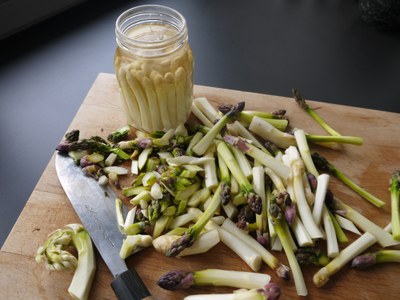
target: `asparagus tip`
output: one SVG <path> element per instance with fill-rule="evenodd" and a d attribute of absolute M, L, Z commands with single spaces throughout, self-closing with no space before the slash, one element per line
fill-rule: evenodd
<path fill-rule="evenodd" d="M 157 282 L 157 285 L 164 289 L 171 290 L 186 289 L 190 287 L 193 283 L 194 278 L 192 272 L 188 272 L 179 270 L 174 270 L 162 275 Z"/>
<path fill-rule="evenodd" d="M 375 264 L 376 262 L 376 256 L 371 253 L 365 253 L 367 254 L 363 254 L 356 257 L 352 260 L 351 267 L 359 269 L 365 269 Z"/>

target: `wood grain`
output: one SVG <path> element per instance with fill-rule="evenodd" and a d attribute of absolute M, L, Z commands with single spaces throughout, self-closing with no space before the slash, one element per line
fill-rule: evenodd
<path fill-rule="evenodd" d="M 392 113 L 310 101 L 311 106 L 318 108 L 318 113 L 342 134 L 360 136 L 364 138 L 364 146 L 346 146 L 340 151 L 333 151 L 317 147 L 316 149 L 331 160 L 336 166 L 355 181 L 386 202 L 384 209 L 377 209 L 362 199 L 335 179 L 331 180 L 332 191 L 341 199 L 381 226 L 387 225 L 390 220 L 390 209 L 388 183 L 391 172 L 400 167 L 400 115 Z M 65 225 L 79 220 L 60 186 L 55 172 L 53 156 L 0 252 L 0 287 L 2 299 L 68 299 L 67 288 L 73 274 L 66 272 L 49 272 L 41 265 L 36 264 L 34 257 L 37 247 L 43 243 L 50 232 Z M 208 292 L 231 292 L 230 288 L 211 288 L 207 287 L 195 288 L 188 291 L 171 292 L 160 289 L 155 283 L 161 274 L 172 269 L 193 270 L 207 268 L 218 268 L 251 271 L 232 251 L 220 244 L 205 254 L 182 258 L 168 258 L 152 249 L 147 249 L 127 259 L 128 266 L 136 268 L 155 299 L 180 299 L 189 294 L 196 294 Z M 346 267 L 337 274 L 323 287 L 318 289 L 312 284 L 312 276 L 318 269 L 314 267 L 308 267 L 303 270 L 309 292 L 307 299 L 336 299 L 340 298 L 367 299 L 397 299 L 400 289 L 398 282 L 400 268 L 395 264 L 387 264 L 375 267 L 368 271 L 357 271 Z M 99 74 L 67 131 L 73 129 L 80 129 L 82 138 L 97 135 L 103 136 L 125 124 L 118 88 L 114 75 L 110 74 Z M 311 133 L 324 133 L 322 129 L 290 99 L 281 97 L 200 86 L 195 86 L 195 96 L 206 96 L 213 104 L 222 103 L 234 103 L 242 100 L 246 101 L 246 109 L 273 111 L 279 109 L 286 109 L 292 127 L 302 128 Z M 110 284 L 112 277 L 101 258 L 97 255 L 98 266 L 91 294 L 91 299 L 115 299 Z M 282 282 L 264 265 L 261 271 L 271 274 L 273 281 L 280 283 L 283 293 L 281 299 L 290 299 L 297 298 L 293 282 Z M 275 253 L 279 258 L 287 261 L 283 253 Z M 349 235 L 353 240 L 355 235 Z"/>

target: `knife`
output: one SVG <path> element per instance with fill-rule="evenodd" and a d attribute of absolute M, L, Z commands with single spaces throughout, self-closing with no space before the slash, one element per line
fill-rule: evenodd
<path fill-rule="evenodd" d="M 80 167 L 76 166 L 73 160 L 69 157 L 58 154 L 55 161 L 56 169 L 59 180 L 64 190 L 82 223 L 88 232 L 97 249 L 114 277 L 111 285 L 116 295 L 119 300 L 131 300 L 152 299 L 150 293 L 136 271 L 132 269 L 128 269 L 124 260 L 120 258 L 119 253 L 122 245 L 123 237 L 118 228 L 115 215 L 115 194 L 109 186 L 105 187 L 101 187 L 94 179 L 84 175 Z"/>

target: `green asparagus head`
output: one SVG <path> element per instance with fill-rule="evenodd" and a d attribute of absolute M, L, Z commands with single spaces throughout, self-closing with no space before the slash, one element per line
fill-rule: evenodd
<path fill-rule="evenodd" d="M 312 159 L 317 169 L 323 172 L 330 173 L 335 171 L 336 169 L 326 158 L 321 155 L 317 153 L 313 153 L 312 155 Z"/>
<path fill-rule="evenodd" d="M 194 277 L 192 272 L 188 272 L 179 270 L 174 270 L 169 272 L 162 275 L 157 282 L 157 285 L 164 289 L 171 290 L 187 289 L 188 288 L 194 283 Z"/>
<path fill-rule="evenodd" d="M 393 191 L 400 190 L 400 170 L 396 170 L 392 175 L 390 181 L 390 190 Z"/>
<path fill-rule="evenodd" d="M 118 129 L 107 136 L 107 140 L 113 143 L 117 143 L 127 138 L 130 132 L 130 128 L 129 126 L 125 126 Z"/>
<path fill-rule="evenodd" d="M 320 267 L 324 266 L 328 264 L 330 260 L 329 258 L 323 251 L 316 247 L 300 247 L 296 253 L 296 258 L 300 265 L 302 266 L 306 266 L 312 264 L 313 264 Z"/>
<path fill-rule="evenodd" d="M 299 91 L 296 89 L 292 89 L 292 93 L 295 100 L 298 104 L 303 110 L 307 110 L 309 107 L 305 100 L 301 95 Z"/>
<path fill-rule="evenodd" d="M 79 136 L 80 132 L 79 130 L 71 130 L 71 131 L 65 134 L 65 141 L 71 143 L 71 142 L 75 142 L 79 140 Z"/>

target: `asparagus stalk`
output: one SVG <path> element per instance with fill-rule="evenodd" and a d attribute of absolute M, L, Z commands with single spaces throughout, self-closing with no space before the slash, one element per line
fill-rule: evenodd
<path fill-rule="evenodd" d="M 305 100 L 301 95 L 298 90 L 294 89 L 292 90 L 293 96 L 294 98 L 301 108 L 304 110 L 319 124 L 330 134 L 333 136 L 340 136 L 340 134 L 335 130 L 323 119 L 317 114 L 315 110 L 308 105 Z"/>
<path fill-rule="evenodd" d="M 217 119 L 218 120 L 221 117 L 218 112 L 218 111 L 214 109 L 214 108 L 205 97 L 199 97 L 195 99 L 194 100 L 194 104 L 207 118 L 213 125 Z"/>
<path fill-rule="evenodd" d="M 161 122 L 163 123 L 163 128 L 169 129 L 172 128 L 172 123 L 170 119 L 170 115 L 168 113 L 168 107 L 169 103 L 167 101 L 166 89 L 164 77 L 158 72 L 156 71 L 152 71 L 151 76 L 151 78 L 155 87 L 155 91 L 157 96 L 160 112 L 160 118 L 162 114 Z"/>
<path fill-rule="evenodd" d="M 187 289 L 194 286 L 202 286 L 206 285 L 219 286 L 224 286 L 247 289 L 261 288 L 270 282 L 270 276 L 266 274 L 240 271 L 215 269 L 204 269 L 206 270 L 201 270 L 190 272 L 179 270 L 170 271 L 162 275 L 157 282 L 158 285 L 163 288 L 169 290 Z"/>
<path fill-rule="evenodd" d="M 307 141 L 306 136 L 303 130 L 299 129 L 295 130 L 294 134 L 297 144 L 300 153 L 308 172 L 312 173 L 315 177 L 318 177 L 318 172 L 312 160 L 309 147 Z"/>
<path fill-rule="evenodd" d="M 153 131 L 153 125 L 151 120 L 152 118 L 148 115 L 150 111 L 146 96 L 140 84 L 140 79 L 137 77 L 138 75 L 136 71 L 132 69 L 130 69 L 126 74 L 127 81 L 130 85 L 133 92 L 137 100 L 138 105 L 141 116 L 142 124 L 144 130 L 149 132 Z"/>
<path fill-rule="evenodd" d="M 149 77 L 144 76 L 141 81 L 148 103 L 150 110 L 151 108 L 151 113 L 149 110 L 149 117 L 151 117 L 152 121 L 153 127 L 152 131 L 159 130 L 163 130 L 164 128 L 162 121 L 160 108 L 160 104 L 162 101 L 157 98 L 157 94 L 154 86 L 153 83 Z"/>
<path fill-rule="evenodd" d="M 236 236 L 227 230 L 221 227 L 217 227 L 221 241 L 229 248 L 241 258 L 253 271 L 257 272 L 260 268 L 262 263 L 262 259 L 260 253 Z"/>
<path fill-rule="evenodd" d="M 248 290 L 240 290 L 236 292 L 229 294 L 205 294 L 191 295 L 184 298 L 184 300 L 275 300 L 279 299 L 281 292 L 280 287 L 274 283 L 269 283 L 263 288 L 254 289 Z"/>
<path fill-rule="evenodd" d="M 307 289 L 301 269 L 294 253 L 294 250 L 286 229 L 287 225 L 286 221 L 282 218 L 280 218 L 276 213 L 276 209 L 277 204 L 271 201 L 270 211 L 274 225 L 275 230 L 281 242 L 289 263 L 292 273 L 297 293 L 300 296 L 306 296 L 308 293 Z"/>
<path fill-rule="evenodd" d="M 280 262 L 278 258 L 277 258 L 272 254 L 264 247 L 248 234 L 241 230 L 237 228 L 237 226 L 230 219 L 226 219 L 221 227 L 237 237 L 243 242 L 253 248 L 260 254 L 262 259 L 270 268 L 274 270 L 279 277 L 287 281 L 290 280 L 290 275 L 289 268 L 285 265 Z"/>
<path fill-rule="evenodd" d="M 180 238 L 172 243 L 171 247 L 166 251 L 166 256 L 176 256 L 187 247 L 190 247 L 197 238 L 204 227 L 207 223 L 214 215 L 220 205 L 220 199 L 221 185 L 220 183 L 215 192 L 210 205 L 209 205 L 205 211 L 195 224 L 188 228 L 184 235 Z"/>
<path fill-rule="evenodd" d="M 385 203 L 385 202 L 376 197 L 355 183 L 333 165 L 325 158 L 317 153 L 312 154 L 312 158 L 317 168 L 323 171 L 331 174 L 340 180 L 358 194 L 368 201 L 374 205 L 378 207 L 382 207 Z"/>
<path fill-rule="evenodd" d="M 176 126 L 180 123 L 177 117 L 177 98 L 175 88 L 175 77 L 173 73 L 169 72 L 164 75 L 164 79 L 166 84 L 166 102 L 167 102 L 169 106 L 167 112 L 171 121 L 171 124 L 173 128 L 178 127 Z"/>
<path fill-rule="evenodd" d="M 330 278 L 330 277 L 336 273 L 345 265 L 355 257 L 374 244 L 378 240 L 371 234 L 367 232 L 360 237 L 340 252 L 338 256 L 337 256 L 324 267 L 314 274 L 313 281 L 316 286 L 319 287 L 323 286 Z"/>
<path fill-rule="evenodd" d="M 260 214 L 262 210 L 261 203 L 261 197 L 255 193 L 253 188 L 251 184 L 240 168 L 237 162 L 229 148 L 225 142 L 220 142 L 217 147 L 217 151 L 222 158 L 229 169 L 232 175 L 236 179 L 240 186 L 243 192 L 245 193 L 248 204 L 249 203 L 250 207 L 255 213 Z"/>
<path fill-rule="evenodd" d="M 175 72 L 175 88 L 176 92 L 177 110 L 177 116 L 179 123 L 184 123 L 189 113 L 191 108 L 189 107 L 185 107 L 187 106 L 187 102 L 185 96 L 185 90 L 187 78 L 186 72 L 184 68 L 183 67 L 179 67 Z"/>
<path fill-rule="evenodd" d="M 359 269 L 365 269 L 377 264 L 381 263 L 394 262 L 400 263 L 400 250 L 378 250 L 378 251 L 366 253 L 356 257 L 352 260 L 351 267 Z"/>
<path fill-rule="evenodd" d="M 219 183 L 217 176 L 216 161 L 215 163 L 214 155 L 216 151 L 214 143 L 213 145 L 212 143 L 205 153 L 203 157 L 212 158 L 212 160 L 208 161 L 203 164 L 205 180 L 205 186 L 210 189 L 212 189 L 216 187 Z"/>
<path fill-rule="evenodd" d="M 319 238 L 323 238 L 323 234 L 318 226 L 314 220 L 309 204 L 308 204 L 304 193 L 304 189 L 302 175 L 304 171 L 304 164 L 299 155 L 295 147 L 289 147 L 286 151 L 291 161 L 293 173 L 293 185 L 295 196 L 297 203 L 297 207 L 301 218 L 306 228 L 310 235 L 314 239 Z"/>
<path fill-rule="evenodd" d="M 400 241 L 400 170 L 396 170 L 398 171 L 393 172 L 390 182 L 390 186 L 389 191 L 390 189 L 391 205 L 391 214 L 392 234 L 394 239 Z"/>
<path fill-rule="evenodd" d="M 277 129 L 266 121 L 260 117 L 254 116 L 249 126 L 249 130 L 254 133 L 260 136 L 266 140 L 270 141 L 276 145 L 281 148 L 285 148 L 296 145 L 295 139 L 293 135 L 283 132 Z"/>
<path fill-rule="evenodd" d="M 362 230 L 365 232 L 369 232 L 370 234 L 374 235 L 378 242 L 382 247 L 387 247 L 400 244 L 400 242 L 393 239 L 392 235 L 384 230 L 376 224 L 355 210 L 338 199 L 334 197 L 332 204 L 334 211 L 339 214 L 342 215 L 351 221 Z"/>
<path fill-rule="evenodd" d="M 211 144 L 216 136 L 224 128 L 227 123 L 233 119 L 243 110 L 244 106 L 244 102 L 240 102 L 233 106 L 233 107 L 230 112 L 225 115 L 219 119 L 217 123 L 212 127 L 210 131 L 208 131 L 204 137 L 193 147 L 193 152 L 198 155 L 203 155 Z"/>
<path fill-rule="evenodd" d="M 230 201 L 231 199 L 231 178 L 229 170 L 224 160 L 219 152 L 217 152 L 219 171 L 220 169 L 221 185 L 221 197 L 222 205 L 226 206 Z"/>
<path fill-rule="evenodd" d="M 224 139 L 226 143 L 231 145 L 255 159 L 265 166 L 270 168 L 282 178 L 286 181 L 290 173 L 290 169 L 282 163 L 272 157 L 243 139 L 229 135 L 225 135 Z"/>

